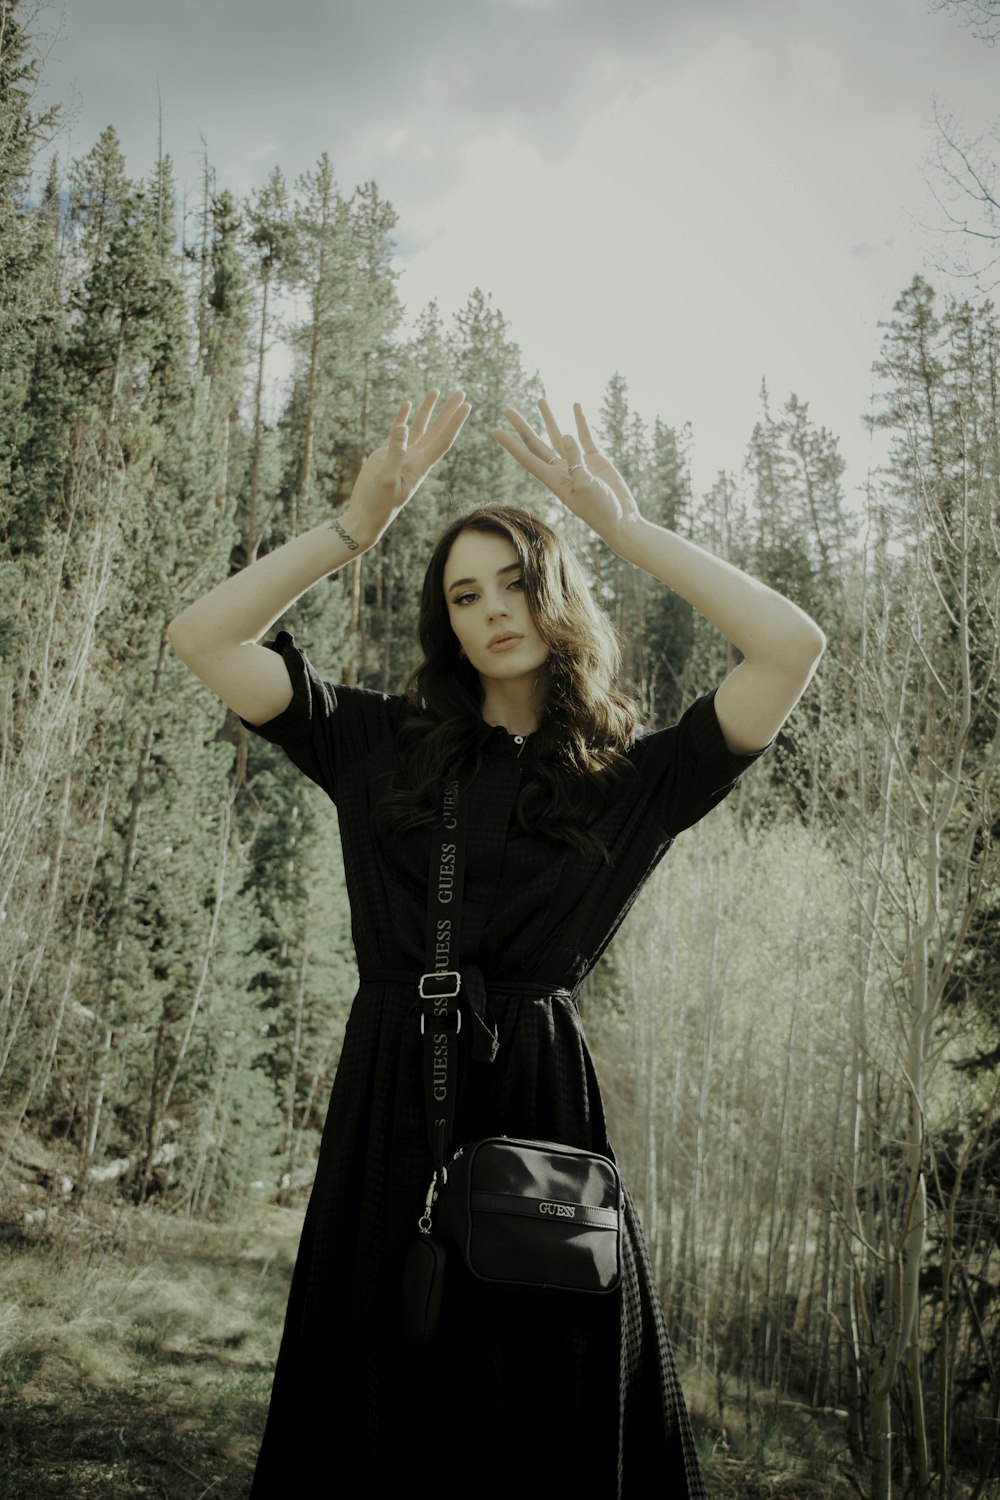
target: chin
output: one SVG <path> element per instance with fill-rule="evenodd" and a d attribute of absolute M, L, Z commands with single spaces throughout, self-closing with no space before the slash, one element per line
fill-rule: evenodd
<path fill-rule="evenodd" d="M 545 660 L 539 662 L 519 663 L 492 660 L 479 669 L 481 677 L 501 681 L 512 681 L 522 679 L 536 679 L 544 672 Z"/>

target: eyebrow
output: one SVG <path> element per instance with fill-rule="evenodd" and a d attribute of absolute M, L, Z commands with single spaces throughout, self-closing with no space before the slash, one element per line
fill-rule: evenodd
<path fill-rule="evenodd" d="M 519 560 L 498 570 L 496 575 L 498 578 L 510 573 L 517 571 L 522 571 L 522 565 Z M 478 579 L 471 577 L 455 580 L 449 584 L 446 591 L 450 593 L 454 588 L 470 584 L 478 583 Z"/>

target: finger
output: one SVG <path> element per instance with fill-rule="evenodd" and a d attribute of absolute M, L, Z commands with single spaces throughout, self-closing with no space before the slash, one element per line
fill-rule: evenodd
<path fill-rule="evenodd" d="M 516 408 L 508 407 L 505 411 L 505 415 L 519 434 L 524 444 L 531 453 L 545 462 L 550 462 L 552 458 L 558 456 L 558 449 L 554 452 L 542 439 Z"/>
<path fill-rule="evenodd" d="M 387 468 L 398 468 L 406 452 L 408 436 L 408 428 L 406 419 L 410 410 L 410 402 L 404 402 L 397 411 L 396 419 L 391 428 L 387 444 L 386 463 Z"/>
<path fill-rule="evenodd" d="M 562 435 L 547 402 L 543 397 L 538 403 L 539 409 L 543 418 L 552 446 L 556 454 L 560 454 L 562 450 Z"/>
<path fill-rule="evenodd" d="M 556 470 L 551 460 L 533 453 L 527 446 L 502 429 L 496 428 L 491 431 L 491 437 L 496 441 L 527 471 L 551 489 L 558 474 L 565 474 L 563 469 Z"/>
<path fill-rule="evenodd" d="M 425 421 L 419 432 L 415 423 L 413 436 L 411 440 L 411 448 L 432 438 L 437 431 L 450 425 L 460 407 L 464 404 L 464 391 L 458 390 L 451 393 L 432 422 Z M 429 418 L 439 392 L 427 393 L 419 416 Z"/>
<path fill-rule="evenodd" d="M 418 441 L 425 433 L 440 392 L 435 388 L 427 392 L 416 417 L 413 422 L 411 433 L 411 443 Z"/>
<path fill-rule="evenodd" d="M 590 431 L 587 421 L 580 404 L 574 403 L 574 413 L 578 431 L 583 448 L 584 454 L 593 454 L 599 451 Z"/>
<path fill-rule="evenodd" d="M 562 440 L 562 451 L 570 470 L 580 468 L 585 469 L 583 456 L 576 440 L 570 435 L 566 435 Z"/>
<path fill-rule="evenodd" d="M 471 405 L 461 399 L 448 415 L 444 409 L 421 442 L 419 458 L 423 472 L 426 473 L 452 446 L 471 411 Z"/>
<path fill-rule="evenodd" d="M 470 405 L 465 400 L 464 390 L 459 389 L 452 392 L 445 401 L 433 424 L 432 428 L 440 423 L 445 424 L 450 422 L 459 408 L 464 405 Z"/>

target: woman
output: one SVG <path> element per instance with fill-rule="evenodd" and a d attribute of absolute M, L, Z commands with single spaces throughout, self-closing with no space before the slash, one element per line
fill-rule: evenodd
<path fill-rule="evenodd" d="M 494 439 L 623 558 L 675 589 L 723 632 L 745 659 L 671 730 L 641 734 L 631 702 L 615 690 L 612 637 L 559 537 L 523 511 L 489 506 L 449 528 L 431 560 L 421 604 L 422 662 L 409 696 L 393 697 L 323 683 L 286 633 L 268 649 L 254 643 L 305 589 L 373 546 L 457 436 L 471 408 L 456 391 L 432 422 L 437 393 L 429 393 L 410 429 L 405 402 L 384 445 L 365 462 L 345 512 L 232 577 L 173 621 L 169 636 L 182 658 L 243 720 L 286 753 L 337 802 L 361 985 L 350 1017 L 298 1258 L 253 1497 L 334 1492 L 346 1467 L 349 1493 L 391 1496 L 418 1478 L 442 1496 L 540 1494 L 559 1482 L 588 1497 L 647 1495 L 654 1481 L 670 1496 L 702 1497 L 702 1480 L 640 1229 L 628 1200 L 621 1296 L 587 1298 L 481 1286 L 449 1267 L 439 1337 L 427 1348 L 400 1343 L 397 1306 L 401 1261 L 418 1219 L 428 1176 L 415 977 L 423 966 L 430 834 L 442 782 L 457 771 L 468 807 L 461 959 L 484 973 L 495 1058 L 468 1025 L 455 1141 L 505 1133 L 608 1152 L 603 1108 L 573 997 L 672 837 L 718 802 L 775 734 L 806 686 L 824 646 L 823 634 L 797 607 L 707 552 L 644 519 L 620 474 L 598 451 L 577 406 L 577 438 L 561 434 L 546 403 L 540 402 L 547 442 L 513 409 Z"/>

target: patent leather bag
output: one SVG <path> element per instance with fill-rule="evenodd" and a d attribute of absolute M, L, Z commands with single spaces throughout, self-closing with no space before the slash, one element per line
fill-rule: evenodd
<path fill-rule="evenodd" d="M 468 999 L 468 1011 L 481 1039 L 488 1029 L 480 983 L 471 984 L 466 997 L 458 964 L 465 848 L 464 810 L 455 782 L 446 787 L 440 837 L 433 840 L 428 902 L 427 970 L 420 978 L 427 1133 L 433 1169 L 416 1240 L 410 1247 L 404 1272 L 403 1325 L 405 1338 L 426 1343 L 434 1337 L 445 1271 L 445 1256 L 428 1244 L 447 1245 L 449 1260 L 458 1259 L 469 1274 L 482 1281 L 569 1292 L 608 1294 L 620 1287 L 623 1222 L 623 1189 L 617 1166 L 610 1157 L 554 1142 L 496 1136 L 468 1143 L 450 1155 L 458 1082 L 458 1038 L 462 1024 L 461 999 Z"/>

